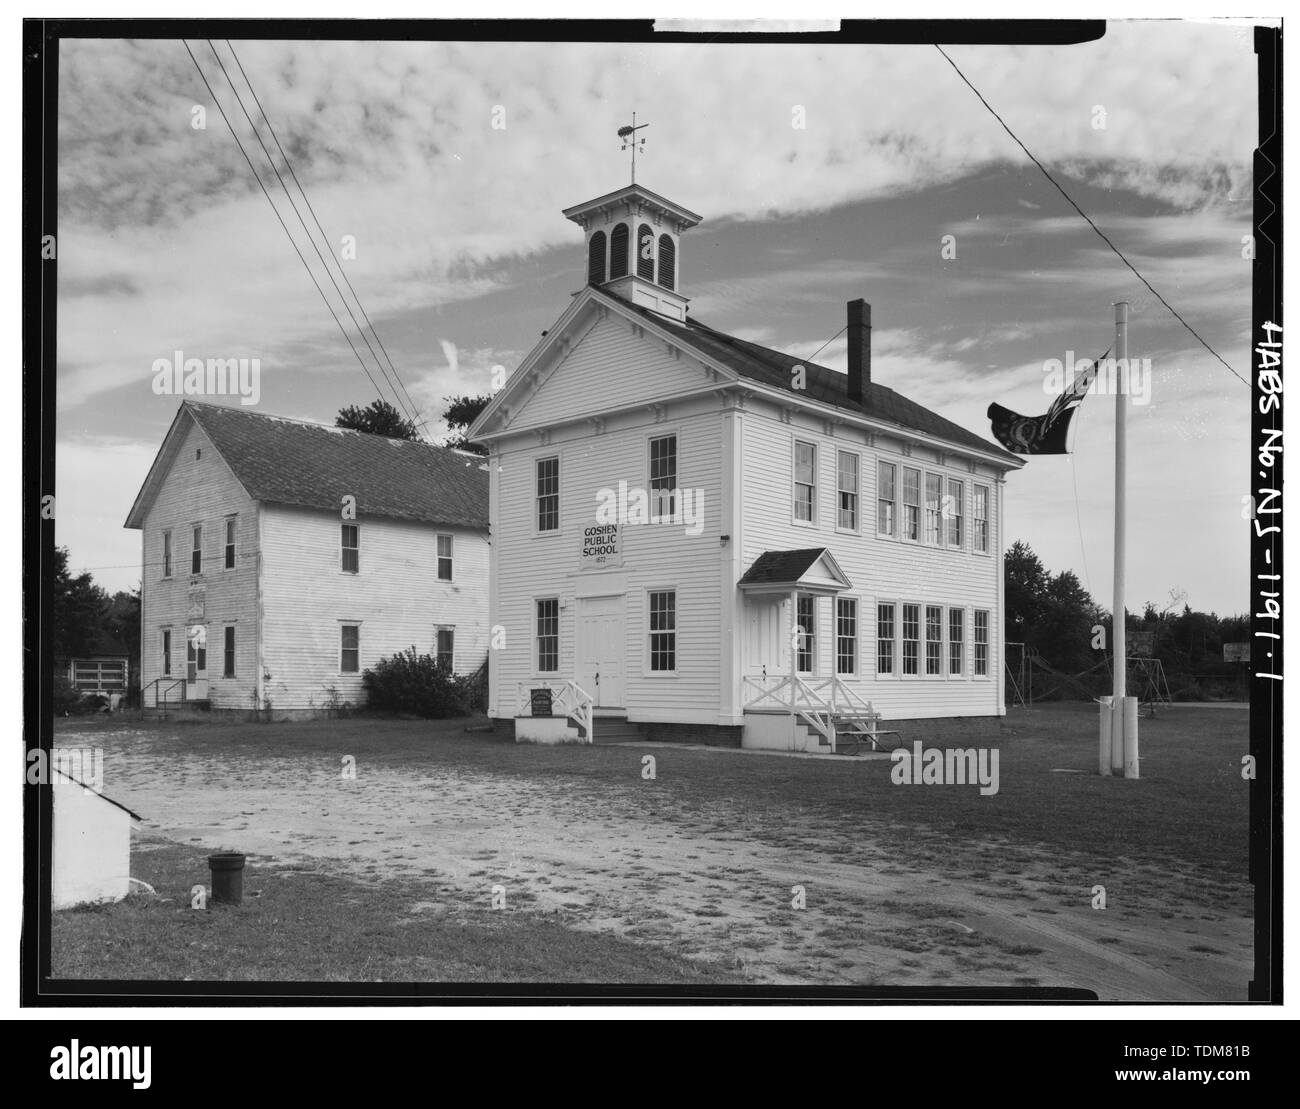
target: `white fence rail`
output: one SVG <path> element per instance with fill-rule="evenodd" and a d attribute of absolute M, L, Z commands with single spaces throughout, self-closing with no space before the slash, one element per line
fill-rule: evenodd
<path fill-rule="evenodd" d="M 517 684 L 517 716 L 532 716 L 532 694 L 533 690 L 548 689 L 552 697 L 551 711 L 553 716 L 572 718 L 585 732 L 585 743 L 594 742 L 594 698 L 573 680 L 536 680 Z"/>

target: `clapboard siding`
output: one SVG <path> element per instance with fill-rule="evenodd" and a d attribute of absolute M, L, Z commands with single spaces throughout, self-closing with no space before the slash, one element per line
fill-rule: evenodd
<path fill-rule="evenodd" d="M 144 690 L 162 675 L 162 628 L 172 631 L 172 680 L 185 677 L 187 618 L 190 588 L 204 588 L 206 614 L 201 622 L 208 626 L 207 663 L 209 698 L 215 707 L 252 707 L 255 691 L 256 659 L 256 508 L 204 432 L 192 424 L 143 522 L 141 673 Z M 237 531 L 235 569 L 224 570 L 224 520 L 234 514 Z M 235 678 L 222 677 L 224 627 L 235 626 Z M 202 573 L 190 575 L 192 526 L 203 524 Z M 172 530 L 172 577 L 163 578 L 163 530 Z"/>
<path fill-rule="evenodd" d="M 555 679 L 575 677 L 577 597 L 606 591 L 626 597 L 625 705 L 630 719 L 715 723 L 719 718 L 720 565 L 725 556 L 719 541 L 723 466 L 721 435 L 723 416 L 716 400 L 677 404 L 660 422 L 647 411 L 611 418 L 600 434 L 583 425 L 557 431 L 551 444 L 542 445 L 535 434 L 502 441 L 494 458 L 493 532 L 496 562 L 490 623 L 504 628 L 504 645 L 493 653 L 492 713 L 503 717 L 516 714 L 519 684 L 538 678 L 535 654 L 535 599 L 547 596 L 560 597 L 560 667 Z M 579 568 L 582 529 L 597 522 L 598 494 L 625 481 L 629 489 L 649 487 L 648 444 L 652 436 L 677 434 L 677 485 L 702 498 L 699 534 L 690 535 L 686 524 L 651 524 L 623 527 L 623 566 L 607 570 Z M 677 674 L 651 677 L 645 657 L 648 633 L 646 590 L 673 589 L 677 594 Z M 557 534 L 536 534 L 535 467 L 539 458 L 560 458 L 560 528 Z M 600 355 L 626 366 L 616 346 Z"/>
<path fill-rule="evenodd" d="M 279 506 L 263 506 L 262 531 L 264 566 L 264 665 L 268 674 L 264 694 L 273 709 L 299 710 L 325 707 L 336 689 L 341 701 L 364 702 L 361 673 L 345 674 L 340 671 L 341 625 L 360 624 L 360 670 L 373 667 L 379 659 L 413 646 L 421 653 L 434 653 L 438 625 L 455 627 L 455 668 L 460 673 L 472 672 L 482 664 L 487 653 L 488 542 L 480 532 L 402 521 L 360 517 L 359 573 L 342 571 L 339 514 Z M 453 582 L 438 581 L 436 535 L 454 534 Z"/>
<path fill-rule="evenodd" d="M 597 321 L 556 364 L 509 425 L 511 431 L 543 426 L 588 415 L 603 415 L 613 409 L 632 404 L 658 400 L 707 385 L 701 364 L 671 354 L 664 343 L 647 335 L 642 327 L 633 330 L 633 325 L 621 316 L 611 315 Z"/>
<path fill-rule="evenodd" d="M 979 465 L 973 474 L 963 457 L 937 455 L 918 446 L 906 457 L 901 443 L 880 435 L 871 446 L 864 432 L 842 427 L 828 435 L 823 423 L 797 415 L 784 424 L 778 414 L 758 404 L 747 414 L 744 425 L 743 501 L 744 505 L 743 563 L 746 568 L 765 550 L 828 547 L 853 585 L 844 595 L 859 599 L 859 675 L 846 681 L 890 718 L 916 718 L 992 714 L 999 713 L 1002 639 L 999 584 L 1001 572 L 1001 484 L 995 471 Z M 963 549 L 941 548 L 876 535 L 877 461 L 897 464 L 900 503 L 903 465 L 913 466 L 963 483 Z M 944 605 L 943 675 L 904 678 L 876 676 L 876 604 L 882 602 Z M 811 526 L 793 521 L 793 452 L 796 438 L 817 446 L 816 523 Z M 836 529 L 838 450 L 852 451 L 860 457 L 859 532 L 853 535 Z M 817 675 L 833 674 L 835 645 L 832 600 L 818 601 L 816 628 Z M 990 538 L 988 555 L 972 552 L 972 486 L 977 482 L 990 490 Z M 962 677 L 947 677 L 947 607 L 964 609 L 965 655 Z M 973 613 L 977 608 L 990 612 L 990 662 L 988 679 L 973 678 Z M 788 643 L 789 611 L 781 613 L 783 633 Z"/>

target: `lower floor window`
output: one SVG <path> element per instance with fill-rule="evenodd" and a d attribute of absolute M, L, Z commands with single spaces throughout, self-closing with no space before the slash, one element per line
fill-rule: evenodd
<path fill-rule="evenodd" d="M 437 629 L 436 640 L 436 659 L 438 666 L 450 672 L 454 670 L 454 629 L 447 627 Z"/>
<path fill-rule="evenodd" d="M 877 610 L 877 675 L 893 675 L 895 671 L 894 641 L 895 633 L 895 604 L 879 604 Z"/>
<path fill-rule="evenodd" d="M 536 601 L 536 636 L 537 668 L 540 673 L 558 672 L 559 666 L 558 654 L 559 642 L 558 598 L 549 598 Z"/>
<path fill-rule="evenodd" d="M 232 626 L 227 626 L 224 630 L 223 659 L 223 678 L 235 678 L 235 633 L 236 629 Z"/>
<path fill-rule="evenodd" d="M 917 675 L 919 671 L 920 608 L 917 604 L 903 604 L 902 609 L 902 674 L 907 675 Z"/>
<path fill-rule="evenodd" d="M 989 675 L 989 611 L 977 609 L 974 613 L 973 632 L 974 660 L 974 676 L 984 677 Z"/>
<path fill-rule="evenodd" d="M 340 672 L 345 673 L 356 673 L 360 672 L 359 659 L 359 625 L 350 625 L 346 624 L 341 626 Z"/>
<path fill-rule="evenodd" d="M 796 670 L 802 673 L 811 673 L 815 667 L 814 650 L 816 638 L 815 619 L 815 597 L 801 594 L 797 599 L 797 621 L 798 628 Z"/>
<path fill-rule="evenodd" d="M 942 634 L 942 608 L 938 606 L 926 605 L 926 675 L 937 675 L 942 673 L 941 662 Z"/>
<path fill-rule="evenodd" d="M 836 598 L 836 673 L 852 675 L 857 673 L 857 633 L 858 612 L 856 598 Z"/>
<path fill-rule="evenodd" d="M 649 632 L 650 668 L 652 672 L 671 672 L 676 670 L 675 591 L 656 591 L 649 594 Z"/>
<path fill-rule="evenodd" d="M 162 674 L 165 676 L 170 676 L 172 672 L 172 646 L 171 631 L 167 629 L 162 631 Z"/>
<path fill-rule="evenodd" d="M 949 640 L 948 653 L 949 665 L 948 669 L 949 675 L 961 675 L 964 670 L 964 609 L 956 608 L 949 608 Z"/>

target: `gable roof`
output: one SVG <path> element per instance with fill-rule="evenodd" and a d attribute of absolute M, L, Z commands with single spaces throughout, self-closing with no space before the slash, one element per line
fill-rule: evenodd
<path fill-rule="evenodd" d="M 468 431 L 469 438 L 483 442 L 511 433 L 508 426 L 515 412 L 515 395 L 529 384 L 548 352 L 560 349 L 566 333 L 593 303 L 647 322 L 671 343 L 736 379 L 780 394 L 796 405 L 811 402 L 950 445 L 979 453 L 982 457 L 1011 470 L 1024 467 L 1025 460 L 875 381 L 867 384 L 863 402 L 852 401 L 847 394 L 847 376 L 829 368 L 723 333 L 689 317 L 683 324 L 635 304 L 606 287 L 589 284 L 575 295 L 571 304 L 484 409 Z M 798 393 L 790 389 L 792 367 L 804 365 L 806 388 Z"/>
<path fill-rule="evenodd" d="M 651 319 L 693 349 L 722 363 L 742 376 L 767 386 L 790 392 L 791 369 L 799 364 L 805 367 L 806 387 L 802 396 L 864 416 L 889 422 L 959 446 L 966 446 L 997 457 L 1020 467 L 1024 460 L 885 386 L 874 382 L 864 383 L 864 401 L 856 402 L 848 397 L 846 375 L 826 367 L 723 333 L 689 317 L 685 324 L 678 323 L 637 305 L 614 293 L 601 289 L 602 293 L 638 313 Z"/>
<path fill-rule="evenodd" d="M 127 520 L 126 527 L 142 528 L 144 515 L 170 469 L 191 421 L 204 432 L 251 499 L 265 503 L 339 511 L 344 496 L 355 496 L 359 518 L 380 517 L 488 529 L 488 477 L 485 460 L 447 448 L 245 411 L 241 408 L 185 401 L 181 406 Z"/>
<path fill-rule="evenodd" d="M 771 550 L 763 552 L 738 581 L 739 588 L 757 591 L 796 587 L 811 584 L 827 589 L 851 588 L 851 583 L 826 547 L 792 550 Z M 824 579 L 815 581 L 804 577 L 820 563 L 823 568 Z"/>

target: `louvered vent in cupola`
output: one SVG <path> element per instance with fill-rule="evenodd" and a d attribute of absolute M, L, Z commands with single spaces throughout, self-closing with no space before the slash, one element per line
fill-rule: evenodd
<path fill-rule="evenodd" d="M 675 258 L 675 243 L 668 234 L 662 234 L 659 239 L 658 284 L 665 289 L 672 290 L 676 289 Z"/>
<path fill-rule="evenodd" d="M 642 223 L 638 231 L 637 240 L 637 277 L 653 282 L 655 265 L 654 255 L 655 239 L 654 233 L 649 225 Z"/>
<path fill-rule="evenodd" d="M 597 231 L 592 235 L 589 245 L 588 280 L 592 284 L 601 284 L 605 281 L 606 261 L 606 234 L 602 231 Z"/>
<path fill-rule="evenodd" d="M 626 276 L 628 272 L 628 253 L 629 229 L 626 223 L 620 223 L 614 227 L 611 235 L 610 280 Z"/>

